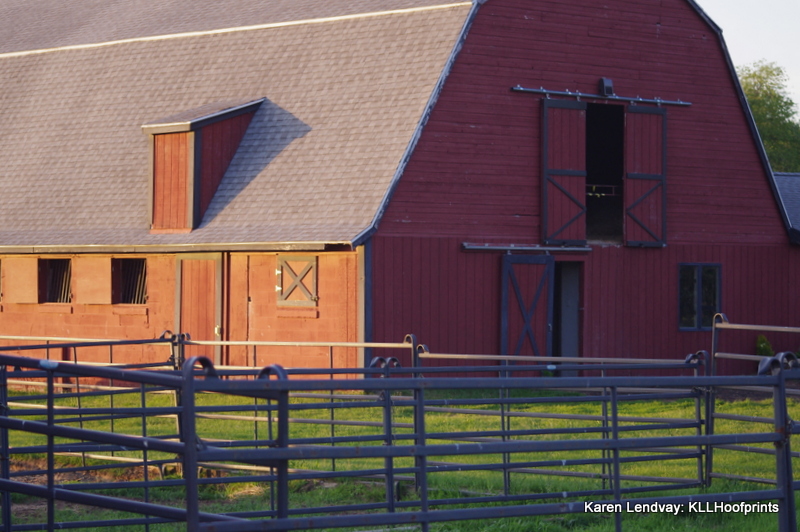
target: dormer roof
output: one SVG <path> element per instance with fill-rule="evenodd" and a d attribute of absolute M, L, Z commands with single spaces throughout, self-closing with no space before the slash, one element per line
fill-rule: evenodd
<path fill-rule="evenodd" d="M 258 98 L 256 99 L 246 99 L 238 101 L 214 102 L 177 113 L 161 119 L 148 122 L 142 125 L 143 132 L 150 135 L 180 132 L 196 131 L 207 125 L 255 111 L 267 98 Z"/>

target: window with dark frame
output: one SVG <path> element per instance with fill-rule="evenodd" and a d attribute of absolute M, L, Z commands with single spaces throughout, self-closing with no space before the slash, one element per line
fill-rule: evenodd
<path fill-rule="evenodd" d="M 71 259 L 39 259 L 38 263 L 39 271 L 39 296 L 40 303 L 71 303 L 72 299 L 71 288 Z"/>
<path fill-rule="evenodd" d="M 277 259 L 277 278 L 276 289 L 278 306 L 313 307 L 317 306 L 318 299 L 317 288 L 317 256 L 303 256 L 279 255 Z"/>
<path fill-rule="evenodd" d="M 714 315 L 720 311 L 720 266 L 715 264 L 680 264 L 679 269 L 679 328 L 683 330 L 706 330 L 712 328 Z"/>
<path fill-rule="evenodd" d="M 116 258 L 112 260 L 112 304 L 133 304 L 142 305 L 147 303 L 147 276 L 146 259 L 142 258 Z"/>

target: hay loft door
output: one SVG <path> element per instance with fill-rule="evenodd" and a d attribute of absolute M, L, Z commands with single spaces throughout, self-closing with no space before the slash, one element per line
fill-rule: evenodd
<path fill-rule="evenodd" d="M 586 103 L 577 101 L 565 101 L 544 99 L 543 103 L 542 184 L 542 219 L 543 243 L 550 245 L 583 245 L 586 241 Z"/>

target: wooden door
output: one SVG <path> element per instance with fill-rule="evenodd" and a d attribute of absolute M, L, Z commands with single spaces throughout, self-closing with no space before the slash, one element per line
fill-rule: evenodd
<path fill-rule="evenodd" d="M 221 257 L 216 254 L 204 254 L 202 255 L 188 255 L 178 258 L 178 304 L 177 315 L 178 331 L 190 335 L 191 340 L 208 341 L 221 341 L 221 270 Z M 206 356 L 219 365 L 221 358 L 221 349 L 217 346 L 186 346 L 185 357 Z"/>
<path fill-rule="evenodd" d="M 552 342 L 554 267 L 554 259 L 550 256 L 504 255 L 502 269 L 501 322 L 501 354 L 506 355 L 539 356 L 552 356 Z"/>
<path fill-rule="evenodd" d="M 542 149 L 542 209 L 543 243 L 553 245 L 581 245 L 586 243 L 586 103 L 578 101 L 568 101 L 543 99 Z"/>
<path fill-rule="evenodd" d="M 626 114 L 625 151 L 626 179 L 624 185 L 625 215 L 625 244 L 632 246 L 661 247 L 666 244 L 666 110 L 662 108 L 629 106 Z"/>

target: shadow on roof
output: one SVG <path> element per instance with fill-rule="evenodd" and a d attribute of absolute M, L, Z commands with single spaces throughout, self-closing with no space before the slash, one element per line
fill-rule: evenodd
<path fill-rule="evenodd" d="M 296 140 L 303 138 L 312 128 L 289 112 L 271 101 L 266 99 L 255 114 L 230 165 L 227 170 L 199 228 L 206 226 L 218 216 L 226 211 L 240 194 L 258 178 L 269 179 L 268 166 Z"/>

